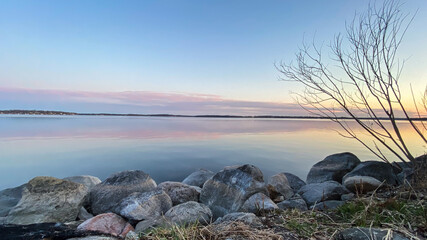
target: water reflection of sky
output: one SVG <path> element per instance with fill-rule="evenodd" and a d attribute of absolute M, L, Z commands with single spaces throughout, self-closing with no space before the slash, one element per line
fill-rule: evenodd
<path fill-rule="evenodd" d="M 328 121 L 312 120 L 240 119 L 161 118 L 121 117 L 55 117 L 1 116 L 0 121 L 0 189 L 21 184 L 35 176 L 44 175 L 59 177 L 87 174 L 97 176 L 104 179 L 112 173 L 123 170 L 140 169 L 148 173 L 158 182 L 169 180 L 180 180 L 193 171 L 203 167 L 218 172 L 223 166 L 246 163 L 253 164 L 261 168 L 266 176 L 283 171 L 293 172 L 304 179 L 310 167 L 316 162 L 333 153 L 351 150 L 363 160 L 371 159 L 372 155 L 354 141 L 340 137 L 336 132 L 332 131 L 336 126 Z M 423 154 L 423 148 L 415 150 Z"/>

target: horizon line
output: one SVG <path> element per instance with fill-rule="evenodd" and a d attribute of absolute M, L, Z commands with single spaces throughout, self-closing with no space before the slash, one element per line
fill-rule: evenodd
<path fill-rule="evenodd" d="M 324 119 L 329 120 L 334 119 L 347 120 L 351 120 L 354 118 L 344 116 L 333 118 L 321 116 L 311 116 L 279 115 L 238 115 L 216 114 L 198 114 L 194 115 L 161 113 L 153 114 L 127 113 L 84 113 L 63 111 L 51 110 L 29 110 L 12 109 L 8 110 L 0 110 L 0 115 L 58 115 L 62 116 L 66 115 L 71 116 L 120 116 L 145 117 L 174 117 L 213 118 L 267 118 L 290 119 Z M 427 117 L 412 117 L 411 120 L 416 121 L 427 121 Z M 373 120 L 374 118 L 363 117 L 359 117 L 358 119 L 365 120 Z M 394 119 L 399 121 L 408 120 L 407 118 L 402 117 Z M 378 120 L 387 120 L 390 118 L 384 117 L 379 117 Z"/>

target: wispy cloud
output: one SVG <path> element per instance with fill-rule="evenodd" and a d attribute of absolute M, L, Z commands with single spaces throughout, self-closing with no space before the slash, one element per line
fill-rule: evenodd
<path fill-rule="evenodd" d="M 291 103 L 268 102 L 252 101 L 246 101 L 227 99 L 217 95 L 190 93 L 168 93 L 145 91 L 103 92 L 57 90 L 27 89 L 18 88 L 0 88 L 0 109 L 35 109 L 58 110 L 82 112 L 102 112 L 125 113 L 160 113 L 183 114 L 224 114 L 247 115 L 262 115 L 266 114 L 279 115 L 307 115 L 297 104 Z"/>

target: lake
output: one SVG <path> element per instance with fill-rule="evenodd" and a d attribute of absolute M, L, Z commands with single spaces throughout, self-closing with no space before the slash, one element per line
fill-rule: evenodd
<path fill-rule="evenodd" d="M 136 169 L 142 170 L 150 174 L 157 183 L 168 180 L 181 181 L 190 173 L 200 168 L 218 171 L 225 166 L 248 163 L 258 166 L 266 177 L 284 171 L 293 173 L 305 180 L 307 174 L 311 166 L 328 155 L 335 153 L 349 151 L 355 153 L 362 161 L 375 158 L 356 141 L 339 136 L 335 129 L 339 129 L 336 125 L 326 120 L 202 118 L 122 117 L 88 116 L 33 116 L 5 115 L 0 117 L 0 189 L 17 186 L 26 182 L 36 176 L 52 176 L 60 178 L 76 175 L 92 175 L 104 179 L 114 172 Z M 409 145 L 416 145 L 416 136 L 410 136 Z M 421 146 L 414 151 L 421 155 L 426 149 Z M 401 128 L 409 133 L 410 127 L 403 123 Z"/>

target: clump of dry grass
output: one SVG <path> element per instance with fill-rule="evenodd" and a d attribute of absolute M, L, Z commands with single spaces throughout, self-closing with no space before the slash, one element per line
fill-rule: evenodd
<path fill-rule="evenodd" d="M 281 235 L 274 233 L 273 229 L 260 229 L 252 227 L 242 222 L 237 221 L 235 222 L 229 222 L 218 224 L 211 224 L 207 226 L 203 226 L 199 224 L 195 224 L 186 226 L 180 226 L 176 225 L 168 228 L 156 228 L 141 236 L 141 239 L 148 240 L 162 240 L 166 239 L 181 240 L 218 240 L 229 239 L 240 240 L 238 239 L 253 240 L 263 239 L 270 240 L 281 240 L 285 239 Z"/>

